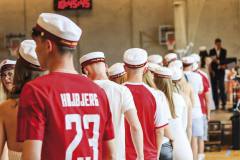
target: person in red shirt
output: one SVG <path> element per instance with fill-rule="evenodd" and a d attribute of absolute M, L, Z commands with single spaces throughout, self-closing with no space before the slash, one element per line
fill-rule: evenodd
<path fill-rule="evenodd" d="M 127 81 L 124 85 L 129 88 L 133 96 L 134 101 L 136 106 L 137 112 L 142 128 L 143 132 L 144 144 L 144 159 L 149 160 L 155 160 L 159 158 L 164 131 L 163 133 L 164 127 L 168 125 L 168 120 L 164 113 L 166 113 L 164 109 L 166 107 L 167 103 L 165 95 L 161 92 L 149 87 L 143 83 L 143 75 L 147 61 L 147 53 L 145 50 L 138 48 L 133 48 L 127 50 L 124 54 L 124 58 L 125 68 L 128 76 Z M 129 124 L 125 120 L 126 148 L 126 160 L 135 160 L 137 156 L 131 137 Z"/>
<path fill-rule="evenodd" d="M 105 92 L 99 87 L 85 77 L 79 75 L 74 68 L 73 61 L 73 52 L 75 51 L 82 32 L 80 28 L 68 18 L 60 15 L 49 13 L 42 13 L 39 17 L 36 25 L 33 29 L 32 36 L 36 43 L 36 52 L 42 69 L 48 69 L 50 73 L 31 81 L 24 86 L 20 96 L 18 116 L 17 141 L 23 142 L 23 160 L 80 160 L 90 160 L 113 159 L 114 152 L 113 143 L 114 134 L 113 130 L 112 117 Z M 103 149 L 107 150 L 103 157 Z"/>

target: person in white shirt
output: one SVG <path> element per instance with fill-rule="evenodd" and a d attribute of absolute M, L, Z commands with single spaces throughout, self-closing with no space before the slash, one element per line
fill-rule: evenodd
<path fill-rule="evenodd" d="M 132 95 L 128 88 L 124 86 L 118 84 L 109 80 L 107 74 L 107 68 L 105 62 L 105 57 L 103 52 L 92 52 L 85 55 L 80 58 L 80 63 L 82 67 L 85 74 L 102 88 L 103 88 L 108 98 L 110 107 L 112 114 L 113 121 L 115 133 L 115 137 L 116 157 L 119 160 L 125 160 L 125 138 L 124 117 L 125 117 L 130 126 L 131 133 L 132 139 L 135 149 L 137 153 L 138 160 L 143 159 L 143 135 L 141 125 L 138 118 L 135 106 Z"/>
<path fill-rule="evenodd" d="M 170 115 L 171 118 L 169 122 L 170 129 L 174 139 L 173 144 L 173 160 L 193 160 L 193 157 L 191 147 L 186 134 L 186 130 L 183 126 L 184 117 L 188 117 L 186 116 L 188 115 L 184 114 L 185 110 L 187 107 L 185 102 L 182 96 L 174 91 L 173 89 L 172 78 L 176 75 L 173 75 L 171 70 L 169 68 L 163 67 L 158 67 L 154 72 L 154 80 L 156 84 L 157 88 L 165 93 L 169 103 Z"/>
<path fill-rule="evenodd" d="M 179 93 L 183 97 L 187 107 L 187 120 L 185 120 L 184 125 L 185 126 L 187 125 L 186 131 L 189 141 L 190 142 L 191 142 L 192 134 L 192 106 L 194 102 L 193 94 L 193 90 L 191 86 L 187 83 L 186 78 L 187 77 L 183 77 L 183 64 L 181 60 L 176 60 L 172 62 L 171 62 L 168 67 L 171 68 L 175 68 L 173 72 L 175 78 L 181 78 L 179 79 L 175 79 L 175 81 L 173 77 L 173 83 L 175 92 Z M 177 76 L 180 75 L 179 77 Z M 176 69 L 177 68 L 179 69 Z"/>
<path fill-rule="evenodd" d="M 202 77 L 198 74 L 192 71 L 193 69 L 194 58 L 190 56 L 187 57 L 183 57 L 182 59 L 184 68 L 184 73 L 186 78 L 188 82 L 192 87 L 194 92 L 194 102 L 192 112 L 192 148 L 193 152 L 194 160 L 197 160 L 198 158 L 198 153 L 199 143 L 198 143 L 200 139 L 204 134 L 204 127 L 203 116 L 201 108 L 201 106 L 198 94 L 203 92 L 203 84 Z"/>

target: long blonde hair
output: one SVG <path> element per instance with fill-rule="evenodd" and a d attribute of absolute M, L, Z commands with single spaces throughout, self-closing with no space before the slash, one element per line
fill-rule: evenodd
<path fill-rule="evenodd" d="M 163 92 L 164 92 L 167 98 L 169 104 L 169 108 L 172 116 L 172 118 L 176 118 L 177 117 L 176 115 L 174 103 L 173 98 L 173 87 L 172 80 L 168 78 L 156 77 L 154 77 L 154 81 L 156 85 L 157 88 Z"/>
<path fill-rule="evenodd" d="M 143 82 L 149 86 L 153 88 L 157 88 L 154 82 L 153 74 L 148 70 L 144 73 L 143 78 Z"/>

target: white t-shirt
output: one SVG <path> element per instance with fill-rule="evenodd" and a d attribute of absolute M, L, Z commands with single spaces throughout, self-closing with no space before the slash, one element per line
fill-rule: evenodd
<path fill-rule="evenodd" d="M 177 93 L 173 93 L 173 100 L 175 108 L 175 111 L 178 118 L 180 118 L 180 119 L 182 123 L 183 128 L 186 132 L 188 120 L 188 108 L 186 103 L 183 97 L 181 97 L 183 96 Z"/>
<path fill-rule="evenodd" d="M 136 109 L 132 95 L 128 88 L 124 86 L 118 84 L 109 80 L 95 80 L 94 82 L 98 84 L 105 91 L 109 101 L 109 105 L 111 110 L 114 127 L 115 135 L 116 156 L 117 159 L 121 160 L 125 159 L 125 136 L 124 117 L 124 113 L 131 109 Z"/>
<path fill-rule="evenodd" d="M 194 103 L 192 111 L 192 119 L 199 118 L 201 118 L 203 116 L 201 108 L 201 105 L 198 94 L 202 92 L 203 90 L 203 84 L 202 77 L 198 74 L 194 72 L 190 71 L 184 71 L 184 75 L 185 74 L 187 78 L 187 82 L 192 86 L 194 94 L 193 97 L 194 95 Z"/>

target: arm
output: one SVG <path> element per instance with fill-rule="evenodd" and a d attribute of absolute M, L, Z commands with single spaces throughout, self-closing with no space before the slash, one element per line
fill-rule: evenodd
<path fill-rule="evenodd" d="M 189 85 L 188 85 L 190 90 L 189 93 L 190 98 L 191 102 L 191 108 L 194 107 L 194 102 L 195 104 L 194 99 L 194 95 L 193 88 Z"/>
<path fill-rule="evenodd" d="M 38 140 L 27 140 L 23 143 L 23 147 L 22 160 L 41 160 L 41 153 L 42 145 L 42 141 Z"/>
<path fill-rule="evenodd" d="M 4 123 L 1 117 L 0 118 L 0 159 L 3 153 L 6 140 L 5 130 L 4 127 Z"/>
<path fill-rule="evenodd" d="M 138 160 L 142 159 L 144 158 L 143 147 L 143 135 L 141 125 L 139 121 L 137 113 L 135 109 L 131 109 L 126 112 L 125 113 L 125 117 L 127 121 L 130 126 L 130 130 L 133 143 L 138 156 Z"/>
<path fill-rule="evenodd" d="M 103 157 L 103 159 L 110 160 L 114 160 L 116 159 L 116 155 L 115 157 L 116 153 L 114 145 L 115 146 L 114 140 L 106 140 L 108 141 L 104 141 L 103 144 L 103 154 L 104 152 Z"/>
<path fill-rule="evenodd" d="M 169 125 L 168 125 L 164 127 L 164 137 L 166 137 L 171 140 L 175 140 L 174 139 L 170 130 Z"/>
<path fill-rule="evenodd" d="M 188 117 L 187 130 L 187 135 L 189 142 L 191 142 L 192 132 L 192 106 L 188 106 L 188 112 L 187 119 Z"/>
<path fill-rule="evenodd" d="M 163 141 L 164 131 L 164 126 L 163 128 L 159 128 L 155 130 L 156 137 L 156 141 L 158 152 L 158 157 L 160 157 L 161 146 Z"/>
<path fill-rule="evenodd" d="M 128 88 L 124 86 L 123 88 L 122 86 L 122 112 L 124 115 L 130 127 L 131 137 L 139 160 L 144 158 L 143 147 L 143 134 L 141 125 L 139 121 L 135 105 L 132 94 Z"/>
<path fill-rule="evenodd" d="M 205 98 L 207 107 L 207 117 L 209 121 L 210 119 L 210 114 L 211 110 L 210 112 L 210 106 L 209 108 L 210 104 L 210 96 L 211 92 L 209 91 L 205 94 Z"/>

